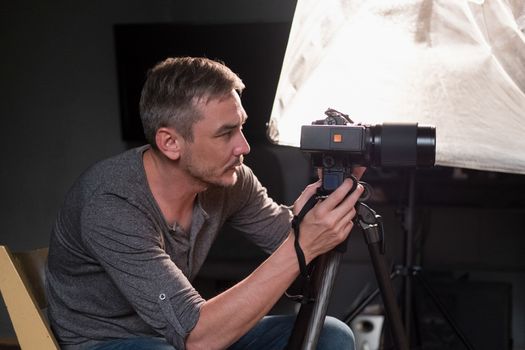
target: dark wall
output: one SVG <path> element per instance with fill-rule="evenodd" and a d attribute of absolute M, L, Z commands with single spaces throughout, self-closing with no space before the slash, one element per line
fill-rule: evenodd
<path fill-rule="evenodd" d="M 1 176 L 2 184 L 1 220 L 3 224 L 1 240 L 15 249 L 46 245 L 56 210 L 72 180 L 91 163 L 96 160 L 124 149 L 120 136 L 118 101 L 112 31 L 112 25 L 116 22 L 167 21 L 170 8 L 166 1 L 138 2 L 83 2 L 75 5 L 66 1 L 59 1 L 49 5 L 36 1 L 20 3 L 2 3 L 0 17 L 2 52 L 0 59 L 0 76 L 2 135 L 0 141 L 4 154 Z"/>

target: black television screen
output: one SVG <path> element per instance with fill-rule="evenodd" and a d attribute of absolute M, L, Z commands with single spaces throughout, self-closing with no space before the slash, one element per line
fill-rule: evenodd
<path fill-rule="evenodd" d="M 201 56 L 221 60 L 240 76 L 246 86 L 241 99 L 249 117 L 245 127 L 245 134 L 251 143 L 258 142 L 266 140 L 266 124 L 269 120 L 290 29 L 291 23 L 236 23 L 232 24 L 119 24 L 114 26 L 114 31 L 120 102 L 122 139 L 131 142 L 145 141 L 139 115 L 139 104 L 140 94 L 147 72 L 152 66 L 168 57 L 181 56 Z"/>

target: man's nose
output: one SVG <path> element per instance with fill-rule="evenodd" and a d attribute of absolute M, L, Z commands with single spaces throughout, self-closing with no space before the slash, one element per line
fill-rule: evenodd
<path fill-rule="evenodd" d="M 239 136 L 238 145 L 235 146 L 234 151 L 234 156 L 246 155 L 250 152 L 250 148 L 249 144 L 241 130 L 239 134 Z"/>

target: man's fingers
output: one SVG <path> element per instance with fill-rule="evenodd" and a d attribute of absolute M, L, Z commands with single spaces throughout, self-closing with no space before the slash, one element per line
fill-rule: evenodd
<path fill-rule="evenodd" d="M 303 191 L 299 197 L 294 204 L 293 209 L 293 211 L 294 215 L 298 215 L 301 210 L 309 199 L 316 194 L 317 188 L 321 186 L 321 181 L 317 181 L 316 183 L 309 184 Z"/>
<path fill-rule="evenodd" d="M 333 192 L 319 205 L 321 211 L 322 210 L 330 211 L 342 204 L 343 200 L 348 199 L 347 195 L 351 188 L 354 186 L 353 179 L 348 178 Z M 363 191 L 364 188 L 360 185 L 358 185 L 355 190 L 350 196 L 353 202 L 355 203 Z"/>

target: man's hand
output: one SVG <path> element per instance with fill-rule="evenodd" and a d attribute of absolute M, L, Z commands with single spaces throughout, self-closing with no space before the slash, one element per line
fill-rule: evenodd
<path fill-rule="evenodd" d="M 364 189 L 362 185 L 358 185 L 356 189 L 352 194 L 348 195 L 348 193 L 353 186 L 353 180 L 349 177 L 334 191 L 324 200 L 317 203 L 306 215 L 302 221 L 301 226 L 300 244 L 306 259 L 307 264 L 316 257 L 332 249 L 347 238 L 353 226 L 352 220 L 356 214 L 354 206 Z M 315 195 L 317 188 L 321 186 L 321 179 L 315 183 L 308 185 L 294 204 L 293 211 L 294 215 L 298 214 L 309 198 Z M 354 170 L 353 175 L 359 180 L 367 168 L 359 167 Z"/>

